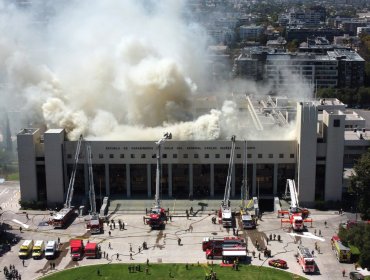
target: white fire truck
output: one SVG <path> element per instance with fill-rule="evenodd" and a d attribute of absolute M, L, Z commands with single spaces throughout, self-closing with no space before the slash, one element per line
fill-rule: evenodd
<path fill-rule="evenodd" d="M 316 264 L 312 254 L 310 253 L 309 249 L 305 247 L 300 246 L 298 247 L 297 260 L 300 265 L 301 265 L 303 273 L 314 273 L 316 270 Z"/>

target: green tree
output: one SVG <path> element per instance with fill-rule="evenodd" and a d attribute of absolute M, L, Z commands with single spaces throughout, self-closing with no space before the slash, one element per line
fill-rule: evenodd
<path fill-rule="evenodd" d="M 355 193 L 358 197 L 358 210 L 361 214 L 362 218 L 366 220 L 370 220 L 370 149 L 365 154 L 364 153 L 355 165 L 354 164 L 355 175 L 351 177 L 350 192 Z"/>

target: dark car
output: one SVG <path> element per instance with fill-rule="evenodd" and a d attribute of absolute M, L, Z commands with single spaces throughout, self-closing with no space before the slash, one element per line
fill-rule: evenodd
<path fill-rule="evenodd" d="M 365 277 L 363 275 L 356 271 L 352 271 L 354 272 L 350 272 L 349 275 L 350 279 L 359 280 L 365 279 Z"/>

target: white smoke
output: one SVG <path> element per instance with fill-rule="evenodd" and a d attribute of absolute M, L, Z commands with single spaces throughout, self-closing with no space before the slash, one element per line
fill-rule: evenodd
<path fill-rule="evenodd" d="M 186 1 L 180 0 L 141 1 L 133 0 L 113 0 L 109 1 L 91 0 L 50 1 L 42 0 L 29 2 L 20 6 L 11 1 L 0 0 L 0 83 L 5 85 L 0 91 L 2 100 L 9 100 L 8 105 L 27 112 L 27 118 L 35 123 L 44 123 L 50 128 L 65 128 L 70 139 L 77 139 L 81 133 L 86 137 L 94 139 L 129 140 L 154 140 L 160 138 L 165 131 L 170 131 L 175 139 L 186 140 L 201 140 L 224 139 L 236 133 L 244 137 L 246 132 L 239 127 L 238 110 L 236 104 L 230 101 L 225 102 L 221 109 L 215 108 L 200 116 L 193 117 L 194 97 L 207 87 L 208 82 L 205 59 L 205 54 L 207 38 L 203 29 L 194 23 L 188 23 L 183 16 Z"/>

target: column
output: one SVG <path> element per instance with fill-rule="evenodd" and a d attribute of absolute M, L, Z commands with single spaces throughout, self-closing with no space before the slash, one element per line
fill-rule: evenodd
<path fill-rule="evenodd" d="M 151 196 L 151 164 L 147 164 L 147 195 L 149 199 Z"/>
<path fill-rule="evenodd" d="M 213 197 L 214 197 L 214 165 L 212 162 L 210 165 L 210 196 Z"/>
<path fill-rule="evenodd" d="M 231 178 L 231 197 L 235 197 L 235 164 L 233 167 L 233 170 Z"/>
<path fill-rule="evenodd" d="M 172 195 L 172 165 L 170 162 L 168 165 L 168 195 L 171 199 Z"/>
<path fill-rule="evenodd" d="M 110 179 L 109 168 L 109 164 L 105 164 L 105 190 L 106 196 L 109 196 L 110 194 Z"/>
<path fill-rule="evenodd" d="M 273 195 L 276 196 L 277 196 L 277 187 L 278 171 L 278 164 L 276 163 L 274 164 L 273 177 Z"/>
<path fill-rule="evenodd" d="M 131 196 L 131 186 L 130 171 L 130 164 L 126 164 L 126 183 L 127 191 L 126 195 L 127 193 L 127 198 L 130 198 Z"/>
<path fill-rule="evenodd" d="M 257 196 L 256 185 L 256 172 L 257 168 L 255 163 L 253 163 L 252 166 L 253 166 L 252 179 L 252 196 Z"/>
<path fill-rule="evenodd" d="M 193 164 L 190 163 L 188 169 L 189 167 L 189 197 L 190 195 L 193 196 Z"/>

